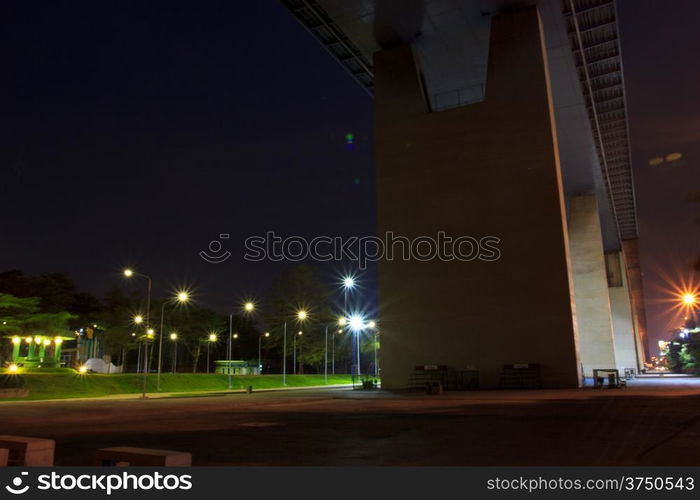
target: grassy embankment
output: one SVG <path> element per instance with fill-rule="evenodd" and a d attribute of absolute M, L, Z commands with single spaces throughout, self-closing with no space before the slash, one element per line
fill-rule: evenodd
<path fill-rule="evenodd" d="M 138 394 L 142 392 L 143 375 L 134 373 L 106 375 L 94 374 L 81 375 L 69 368 L 45 373 L 34 372 L 15 374 L 0 374 L 0 389 L 22 389 L 28 391 L 27 395 L 21 398 L 11 397 L 11 399 L 31 400 L 110 396 L 120 394 Z M 161 375 L 161 393 L 209 391 L 226 391 L 228 387 L 228 375 L 171 373 Z M 251 386 L 255 389 L 266 389 L 283 387 L 281 375 L 267 375 L 251 376 L 233 375 L 232 380 L 232 389 L 239 390 Z M 324 375 L 286 375 L 286 387 L 323 386 L 324 382 Z M 352 383 L 350 375 L 328 375 L 328 385 Z M 148 377 L 147 392 L 156 392 L 156 375 L 151 373 Z M 0 401 L 10 399 L 3 397 Z"/>

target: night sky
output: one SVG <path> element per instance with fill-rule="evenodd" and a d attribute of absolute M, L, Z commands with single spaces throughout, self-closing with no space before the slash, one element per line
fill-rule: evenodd
<path fill-rule="evenodd" d="M 74 276 L 80 288 L 100 295 L 120 280 L 119 270 L 128 264 L 152 275 L 161 292 L 181 283 L 195 286 L 199 300 L 224 312 L 243 295 L 262 295 L 285 264 L 243 262 L 243 238 L 273 230 L 282 235 L 370 235 L 375 233 L 372 134 L 372 100 L 277 1 L 235 2 L 91 1 L 52 2 L 28 1 L 3 3 L 0 9 L 2 28 L 2 112 L 0 142 L 0 204 L 2 211 L 0 270 L 20 268 L 30 273 L 65 271 Z M 620 0 L 620 23 L 635 171 L 642 256 L 651 340 L 656 340 L 679 321 L 670 314 L 667 289 L 690 276 L 690 263 L 700 256 L 700 239 L 697 222 L 700 206 L 687 200 L 693 191 L 700 191 L 700 100 L 700 68 L 695 61 L 700 44 L 696 23 L 700 16 L 700 3 L 690 0 L 640 0 Z M 234 256 L 222 265 L 207 264 L 197 254 L 221 233 L 231 233 L 227 246 Z M 683 160 L 651 167 L 649 159 L 675 152 L 683 153 Z M 373 297 L 373 272 L 366 273 L 366 292 Z M 329 282 L 345 266 L 325 267 Z M 355 134 L 355 149 L 346 149 L 345 134 Z"/>

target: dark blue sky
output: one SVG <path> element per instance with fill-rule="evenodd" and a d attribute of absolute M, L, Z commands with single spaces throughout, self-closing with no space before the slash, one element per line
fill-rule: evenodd
<path fill-rule="evenodd" d="M 186 282 L 196 286 L 200 300 L 223 309 L 243 294 L 261 295 L 284 265 L 243 263 L 243 238 L 273 230 L 282 235 L 374 234 L 374 203 L 371 99 L 277 1 L 242 2 L 36 1 L 4 3 L 0 15 L 3 25 L 2 120 L 0 205 L 3 209 L 1 269 L 18 267 L 30 272 L 68 270 L 83 288 L 99 294 L 119 279 L 118 270 L 128 263 L 149 274 L 162 286 Z M 230 233 L 231 260 L 219 265 L 205 264 L 197 254 L 221 233 Z M 345 133 L 356 135 L 354 150 L 346 149 Z"/>
<path fill-rule="evenodd" d="M 1 4 L 2 56 L 0 143 L 0 204 L 2 208 L 0 270 L 19 267 L 30 273 L 61 270 L 71 272 L 83 289 L 100 294 L 119 280 L 119 269 L 128 264 L 151 274 L 163 288 L 184 282 L 196 285 L 201 301 L 223 310 L 243 294 L 262 294 L 284 265 L 242 262 L 242 238 L 275 229 L 280 235 L 361 235 L 374 233 L 374 197 L 372 147 L 372 101 L 277 1 L 234 2 L 92 1 L 53 2 L 28 0 Z M 687 200 L 691 192 L 700 190 L 700 101 L 697 97 L 700 69 L 697 63 L 699 3 L 687 0 L 619 0 L 619 8 L 637 192 L 640 231 L 651 338 L 655 339 L 676 322 L 666 301 L 670 284 L 688 278 L 690 262 L 700 254 L 698 207 Z M 206 264 L 196 255 L 221 233 L 231 233 L 232 259 L 221 265 Z M 682 162 L 650 167 L 648 159 L 674 152 L 685 155 Z M 355 150 L 346 150 L 344 137 L 349 131 L 357 136 Z M 372 296 L 373 280 L 368 276 L 368 293 Z"/>

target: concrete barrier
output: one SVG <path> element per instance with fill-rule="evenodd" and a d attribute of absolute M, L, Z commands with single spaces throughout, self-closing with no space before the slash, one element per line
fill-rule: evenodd
<path fill-rule="evenodd" d="M 99 466 L 191 466 L 192 457 L 190 453 L 177 451 L 130 447 L 111 447 L 97 450 L 95 454 L 94 465 Z"/>
<path fill-rule="evenodd" d="M 54 462 L 55 441 L 50 439 L 7 435 L 0 435 L 0 448 L 8 449 L 8 455 L 7 464 L 11 466 L 53 466 Z"/>

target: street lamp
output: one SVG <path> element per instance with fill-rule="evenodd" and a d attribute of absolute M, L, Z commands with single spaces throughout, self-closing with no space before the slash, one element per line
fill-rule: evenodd
<path fill-rule="evenodd" d="M 228 379 L 228 390 L 232 389 L 232 367 L 230 363 L 232 360 L 232 338 L 234 338 L 233 331 L 233 311 L 229 316 L 229 333 L 227 347 L 227 357 L 229 364 L 227 369 Z M 249 300 L 243 304 L 243 309 L 244 313 L 248 314 L 252 314 L 255 310 L 256 307 L 254 302 Z M 234 337 L 237 338 L 237 333 Z"/>
<path fill-rule="evenodd" d="M 697 301 L 697 296 L 693 293 L 687 293 L 683 294 L 682 299 L 683 303 L 687 306 L 692 306 L 696 304 L 698 300 Z"/>
<path fill-rule="evenodd" d="M 269 332 L 265 332 L 265 333 L 259 336 L 259 344 L 258 355 L 259 353 L 258 360 L 258 368 L 259 372 L 257 373 L 261 374 L 262 373 L 261 352 L 261 347 L 262 339 L 263 337 L 267 338 L 271 335 L 270 334 Z"/>
<path fill-rule="evenodd" d="M 150 276 L 142 273 L 138 273 L 129 268 L 123 270 L 123 275 L 128 279 L 135 277 L 140 277 L 147 280 L 147 301 L 145 321 L 145 326 L 150 328 L 150 308 L 152 284 L 152 280 Z M 146 393 L 148 370 L 148 345 L 147 339 L 144 348 L 144 372 L 142 394 L 142 398 L 146 398 Z"/>
<path fill-rule="evenodd" d="M 378 331 L 376 327 L 377 326 L 375 321 L 372 320 L 367 323 L 368 328 L 374 331 L 374 343 L 373 341 L 374 347 L 374 374 L 377 378 L 379 373 L 378 366 Z"/>
<path fill-rule="evenodd" d="M 210 348 L 211 344 L 217 342 L 218 338 L 216 334 L 216 333 L 211 332 L 208 337 L 207 348 L 207 369 L 206 373 L 209 374 L 210 370 Z"/>
<path fill-rule="evenodd" d="M 296 345 L 296 340 L 297 336 L 293 337 L 293 363 L 294 373 L 296 376 L 297 372 L 297 366 Z M 296 334 L 299 336 L 302 336 L 304 332 L 300 331 Z M 301 350 L 301 345 L 300 348 Z"/>
<path fill-rule="evenodd" d="M 178 336 L 176 332 L 172 332 L 169 336 L 170 340 L 173 344 L 172 353 L 172 373 L 174 374 L 176 373 L 177 353 L 177 342 Z"/>
<path fill-rule="evenodd" d="M 158 358 L 157 383 L 157 391 L 161 391 L 160 383 L 160 379 L 162 367 L 162 360 L 163 340 L 165 307 L 170 301 L 174 301 L 177 303 L 183 304 L 188 302 L 190 297 L 188 291 L 182 290 L 176 293 L 175 297 L 169 300 L 165 300 L 162 305 L 161 311 L 160 322 L 159 347 Z"/>
<path fill-rule="evenodd" d="M 341 281 L 343 289 L 344 295 L 344 314 L 346 314 L 348 309 L 348 292 L 354 289 L 357 284 L 355 275 L 351 274 L 346 274 L 348 275 L 343 276 Z"/>
<path fill-rule="evenodd" d="M 287 321 L 285 321 L 283 331 L 283 386 L 286 386 L 286 352 L 287 330 Z M 296 311 L 295 316 L 297 323 L 302 324 L 308 317 L 308 313 L 305 309 L 301 309 Z"/>
<path fill-rule="evenodd" d="M 360 375 L 360 334 L 362 330 L 366 328 L 366 325 L 363 317 L 358 314 L 352 314 L 348 319 L 348 323 L 350 330 L 354 333 L 355 337 L 356 349 L 356 367 L 358 378 Z"/>

